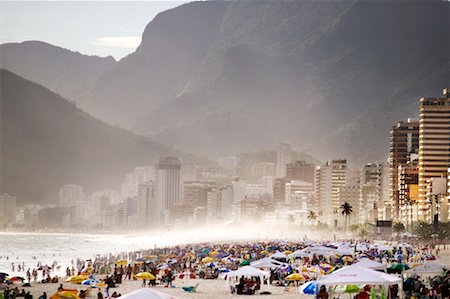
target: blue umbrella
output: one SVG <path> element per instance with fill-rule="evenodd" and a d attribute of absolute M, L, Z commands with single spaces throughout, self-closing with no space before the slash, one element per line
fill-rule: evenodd
<path fill-rule="evenodd" d="M 300 292 L 305 294 L 314 295 L 318 293 L 318 291 L 317 282 L 315 281 L 309 281 L 311 282 L 307 282 L 300 286 L 299 289 Z"/>
<path fill-rule="evenodd" d="M 95 283 L 99 283 L 95 280 L 93 279 L 89 279 L 82 281 L 82 283 L 80 284 L 85 285 L 91 286 L 97 284 Z"/>

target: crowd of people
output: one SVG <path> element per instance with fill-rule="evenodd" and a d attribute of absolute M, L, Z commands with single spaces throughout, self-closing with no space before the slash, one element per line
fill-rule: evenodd
<path fill-rule="evenodd" d="M 81 259 L 71 261 L 71 265 L 65 269 L 66 278 L 83 275 L 90 279 L 97 279 L 103 286 L 98 288 L 97 298 L 118 298 L 121 294 L 112 290 L 125 280 L 138 280 L 138 273 L 150 273 L 152 277 L 142 279 L 141 287 L 174 287 L 174 280 L 187 277 L 201 279 L 216 279 L 226 277 L 227 273 L 258 260 L 269 257 L 279 262 L 276 267 L 269 268 L 270 274 L 269 283 L 281 286 L 287 286 L 292 282 L 286 279 L 290 274 L 307 272 L 301 282 L 312 280 L 364 258 L 370 259 L 387 265 L 420 263 L 435 259 L 431 248 L 420 246 L 416 247 L 403 245 L 379 247 L 367 242 L 354 243 L 346 242 L 347 252 L 338 252 L 343 243 L 324 242 L 320 244 L 312 244 L 308 241 L 294 242 L 272 241 L 273 242 L 208 243 L 181 245 L 113 255 L 97 256 L 87 260 Z M 433 280 L 426 280 L 417 276 L 405 277 L 404 291 L 406 298 L 446 298 L 450 286 L 448 273 Z M 60 283 L 61 278 L 56 274 L 59 266 L 56 262 L 50 266 L 39 264 L 34 268 L 25 270 L 25 264 L 19 264 L 25 275 L 24 288 L 31 283 Z M 253 294 L 259 290 L 264 282 L 254 277 L 241 277 L 238 284 L 233 286 L 232 291 L 238 294 Z M 24 289 L 20 290 L 15 285 L 18 281 L 8 281 L 6 276 L 0 277 L 3 290 L 2 294 L 5 299 L 22 297 L 26 299 L 31 299 L 32 295 Z M 332 253 L 314 252 L 300 256 L 293 254 L 313 246 L 322 246 L 321 250 L 328 250 Z M 83 290 L 77 295 L 81 298 L 85 298 L 91 290 Z M 318 298 L 326 298 L 326 290 L 321 289 L 317 295 Z M 48 294 L 42 294 L 38 299 L 46 299 Z M 20 266 L 13 263 L 11 271 Z M 362 291 L 358 298 L 366 296 Z M 60 289 L 65 289 L 61 284 Z"/>

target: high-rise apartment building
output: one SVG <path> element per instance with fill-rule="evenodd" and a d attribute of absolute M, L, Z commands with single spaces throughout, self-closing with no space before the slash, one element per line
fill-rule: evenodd
<path fill-rule="evenodd" d="M 432 178 L 436 178 L 446 177 L 450 164 L 450 89 L 443 89 L 443 98 L 421 98 L 419 105 L 419 182 L 418 214 L 420 220 L 429 220 L 431 204 L 430 200 L 427 196 L 426 183 Z"/>
<path fill-rule="evenodd" d="M 411 154 L 417 153 L 419 146 L 419 122 L 409 119 L 406 121 L 401 121 L 390 130 L 390 152 L 389 156 L 390 172 L 390 200 L 392 207 L 391 217 L 395 222 L 399 217 L 399 205 L 398 174 L 398 167 L 406 164 Z"/>
<path fill-rule="evenodd" d="M 416 159 L 409 162 L 405 165 L 400 165 L 398 168 L 398 178 L 399 214 L 398 221 L 404 224 L 408 227 L 413 221 L 417 221 L 417 209 L 416 204 L 418 200 L 418 160 Z"/>
<path fill-rule="evenodd" d="M 286 168 L 287 164 L 291 162 L 291 145 L 286 143 L 279 143 L 278 147 L 277 156 L 277 170 L 276 174 L 278 178 L 281 178 L 286 176 Z"/>
<path fill-rule="evenodd" d="M 286 167 L 286 179 L 289 181 L 297 180 L 307 182 L 313 184 L 314 182 L 315 168 L 314 164 L 310 163 L 306 163 L 305 161 L 297 161 L 293 163 L 288 163 Z"/>
<path fill-rule="evenodd" d="M 0 225 L 11 225 L 15 224 L 16 216 L 16 206 L 17 198 L 6 193 L 1 195 L 0 196 Z"/>
<path fill-rule="evenodd" d="M 154 227 L 158 225 L 158 215 L 157 206 L 156 199 L 157 201 L 155 186 L 152 180 L 147 182 L 143 183 L 138 186 L 138 193 L 139 207 L 138 211 L 139 219 L 139 223 L 140 227 Z"/>
<path fill-rule="evenodd" d="M 180 199 L 180 172 L 181 162 L 178 158 L 174 157 L 167 157 L 159 159 L 159 160 L 156 166 L 156 181 L 157 203 L 157 209 L 161 218 L 160 219 L 166 224 L 168 223 L 170 215 L 170 211 L 174 204 L 178 203 Z"/>
<path fill-rule="evenodd" d="M 347 164 L 346 160 L 333 160 L 332 162 L 322 166 L 318 166 L 316 169 L 316 199 L 318 203 L 319 216 L 319 220 L 330 225 L 335 225 L 335 216 L 339 211 L 339 189 L 346 184 L 347 170 Z"/>
<path fill-rule="evenodd" d="M 82 186 L 74 184 L 69 184 L 62 186 L 59 191 L 59 201 L 60 207 L 67 207 L 76 206 L 79 202 L 84 201 L 85 197 Z"/>

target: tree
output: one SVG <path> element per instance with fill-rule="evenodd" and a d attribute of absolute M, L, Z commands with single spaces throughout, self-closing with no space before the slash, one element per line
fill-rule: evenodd
<path fill-rule="evenodd" d="M 350 216 L 353 211 L 353 209 L 351 205 L 347 202 L 344 202 L 344 204 L 342 204 L 340 208 L 341 210 L 341 214 L 344 215 L 345 219 L 344 231 L 346 231 L 348 217 Z"/>
<path fill-rule="evenodd" d="M 396 223 L 395 223 L 393 227 L 393 231 L 398 234 L 399 233 L 404 231 L 405 229 L 405 227 L 403 223 L 398 222 Z"/>
<path fill-rule="evenodd" d="M 315 223 L 315 222 L 317 219 L 317 215 L 314 211 L 310 210 L 308 211 L 308 215 L 307 217 L 308 221 Z"/>
<path fill-rule="evenodd" d="M 365 224 L 360 224 L 358 227 L 358 237 L 361 239 L 366 239 L 366 236 L 370 234 L 372 231 L 372 229 L 368 223 L 363 223 Z"/>

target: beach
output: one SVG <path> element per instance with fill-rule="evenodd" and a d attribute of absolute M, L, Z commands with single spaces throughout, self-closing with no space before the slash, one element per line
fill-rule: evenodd
<path fill-rule="evenodd" d="M 231 294 L 228 282 L 224 280 L 188 279 L 182 280 L 177 278 L 174 282 L 174 288 L 167 288 L 158 286 L 153 288 L 158 291 L 172 295 L 178 298 L 184 298 L 188 299 L 192 298 L 209 299 L 213 298 L 217 299 L 224 298 L 242 298 L 242 295 Z M 293 288 L 287 291 L 285 287 L 281 287 L 271 286 L 269 291 L 273 294 L 269 296 L 256 294 L 251 297 L 254 298 L 266 298 L 268 297 L 276 299 L 281 298 L 306 298 L 307 296 L 298 293 L 297 288 Z M 26 291 L 30 291 L 34 298 L 38 298 L 44 291 L 49 295 L 53 294 L 60 284 L 46 284 L 38 283 L 26 288 Z M 115 292 L 120 293 L 123 295 L 141 288 L 142 281 L 126 280 L 116 288 L 111 288 L 110 293 Z M 199 285 L 196 293 L 190 293 L 186 292 L 181 288 L 184 286 L 193 286 L 198 283 Z M 87 288 L 80 285 L 68 283 L 64 283 L 64 287 L 71 289 L 85 289 Z M 90 298 L 96 298 L 97 289 L 92 289 Z M 264 291 L 266 286 L 263 286 Z"/>
<path fill-rule="evenodd" d="M 181 278 L 176 274 L 173 283 L 173 287 L 165 287 L 165 285 L 158 285 L 151 288 L 178 298 L 214 298 L 218 299 L 225 298 L 239 298 L 243 295 L 232 294 L 230 290 L 230 283 L 222 275 L 217 279 L 200 279 L 198 278 L 192 279 L 185 277 Z M 65 282 L 66 278 L 64 274 L 60 275 L 58 283 L 50 283 L 32 282 L 30 287 L 22 287 L 22 283 L 16 282 L 11 286 L 25 289 L 25 292 L 29 292 L 35 298 L 39 298 L 45 291 L 48 297 L 55 292 L 62 282 L 64 289 L 70 289 L 83 290 L 90 289 L 90 295 L 86 298 L 97 298 L 97 293 L 99 289 L 96 287 L 92 288 L 85 285 L 77 284 L 69 282 Z M 288 287 L 272 285 L 261 285 L 261 291 L 267 291 L 271 293 L 270 295 L 262 295 L 257 292 L 253 297 L 256 298 L 286 298 L 305 298 L 309 296 L 301 293 L 300 294 L 297 286 L 292 285 Z M 142 281 L 134 279 L 124 279 L 121 283 L 117 283 L 115 288 L 109 288 L 109 296 L 114 292 L 124 295 L 142 288 Z M 448 245 L 444 246 L 435 247 L 434 252 L 439 248 L 439 253 L 436 257 L 436 262 L 446 266 L 450 266 L 450 249 Z M 196 293 L 190 293 L 183 290 L 183 287 L 197 286 Z M 61 264 L 68 264 L 70 260 L 64 260 L 70 256 L 60 255 Z M 103 280 L 108 276 L 104 274 L 99 274 L 94 277 L 99 280 Z M 3 266 L 0 272 L 9 270 L 5 268 L 6 263 L 3 256 Z M 98 248 L 101 252 L 105 254 L 108 248 Z M 51 248 L 46 248 L 50 251 L 46 254 L 53 258 Z M 106 290 L 102 286 L 101 291 L 106 296 Z M 27 266 L 32 262 L 27 261 Z M 38 281 L 43 277 L 38 276 Z M 56 269 L 51 272 L 57 273 Z M 101 240 L 105 242 L 105 238 Z M 239 242 L 234 243 L 239 245 Z M 70 254 L 77 254 L 75 252 Z M 59 273 L 64 272 L 60 270 Z"/>

